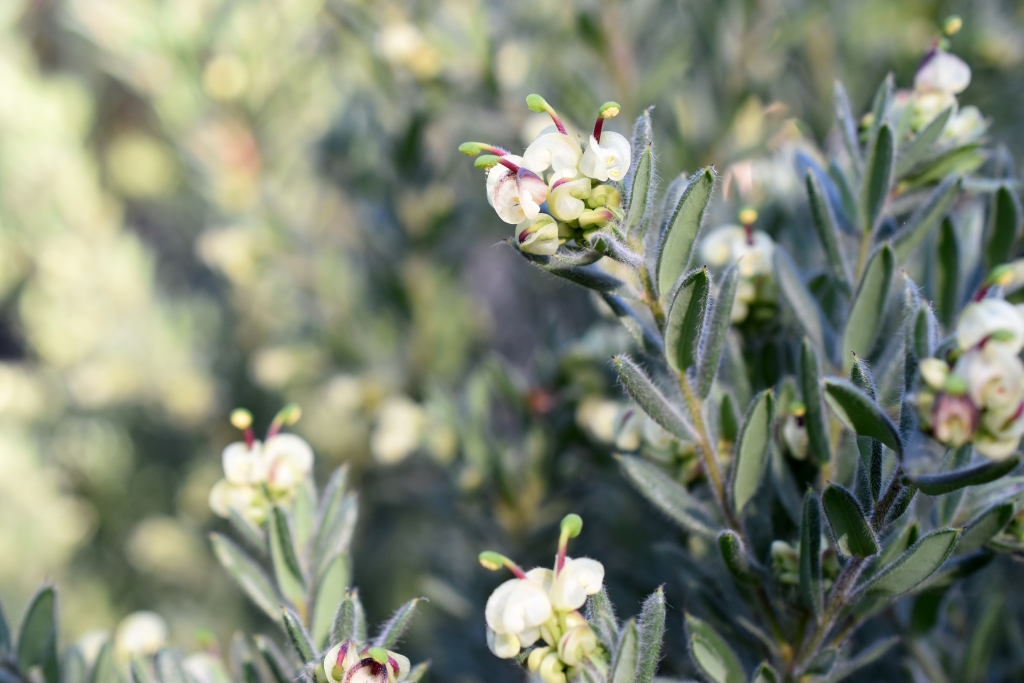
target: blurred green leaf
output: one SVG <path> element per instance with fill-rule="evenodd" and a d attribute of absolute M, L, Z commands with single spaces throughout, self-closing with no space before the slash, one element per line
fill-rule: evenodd
<path fill-rule="evenodd" d="M 732 485 L 733 502 L 735 513 L 741 514 L 745 506 L 755 494 L 763 481 L 768 460 L 768 450 L 772 441 L 775 424 L 775 409 L 773 392 L 769 389 L 761 392 L 754 400 L 747 413 L 737 444 Z"/>
<path fill-rule="evenodd" d="M 913 186 L 921 185 L 940 180 L 950 174 L 966 175 L 978 169 L 985 161 L 987 157 L 985 153 L 979 149 L 979 143 L 972 143 L 963 146 L 954 148 L 944 152 L 936 157 L 923 161 L 913 173 L 904 179 L 907 184 Z"/>
<path fill-rule="evenodd" d="M 853 300 L 844 333 L 842 362 L 845 367 L 849 367 L 854 354 L 865 358 L 869 356 L 884 319 L 885 307 L 891 284 L 896 261 L 894 252 L 889 244 L 884 244 L 874 252 L 868 261 Z"/>
<path fill-rule="evenodd" d="M 649 145 L 644 148 L 637 163 L 630 190 L 628 206 L 622 229 L 624 234 L 629 235 L 644 224 L 648 213 L 648 207 L 652 185 L 654 168 L 652 147 Z"/>
<path fill-rule="evenodd" d="M 696 441 L 696 434 L 692 426 L 658 389 L 644 371 L 627 356 L 615 356 L 613 360 L 627 394 L 631 397 L 652 420 L 678 439 L 689 441 Z"/>
<path fill-rule="evenodd" d="M 806 287 L 788 253 L 780 246 L 776 245 L 773 258 L 774 271 L 782 299 L 788 304 L 801 328 L 817 349 L 828 356 L 834 334 L 825 319 L 818 304 Z"/>
<path fill-rule="evenodd" d="M 724 394 L 720 405 L 719 416 L 719 424 L 720 438 L 730 443 L 735 443 L 739 432 L 739 419 L 731 394 Z"/>
<path fill-rule="evenodd" d="M 248 543 L 250 547 L 265 554 L 269 553 L 266 534 L 262 529 L 251 522 L 240 514 L 236 508 L 232 507 L 229 510 L 229 521 L 236 532 L 240 536 Z"/>
<path fill-rule="evenodd" d="M 825 397 L 829 405 L 844 424 L 858 435 L 872 437 L 887 446 L 901 456 L 903 448 L 898 430 L 882 409 L 864 392 L 849 382 L 834 378 L 826 378 L 825 383 Z"/>
<path fill-rule="evenodd" d="M 271 683 L 293 683 L 296 679 L 292 668 L 288 663 L 275 643 L 264 635 L 255 635 L 253 639 L 257 650 L 261 655 L 272 678 Z M 167 683 L 165 680 L 160 683 Z"/>
<path fill-rule="evenodd" d="M 612 663 L 610 683 L 634 683 L 639 667 L 639 639 L 637 626 L 635 620 L 630 619 L 623 628 L 622 633 L 617 642 L 614 659 Z"/>
<path fill-rule="evenodd" d="M 190 683 L 190 679 L 182 667 L 181 662 L 174 651 L 166 647 L 162 647 L 156 654 L 154 660 L 154 665 L 159 683 Z"/>
<path fill-rule="evenodd" d="M 670 518 L 687 530 L 709 539 L 715 539 L 719 530 L 705 506 L 682 486 L 667 476 L 663 471 L 639 458 L 631 456 L 621 456 L 620 463 L 623 473 L 633 486 L 649 501 Z"/>
<path fill-rule="evenodd" d="M 891 189 L 894 164 L 895 146 L 893 132 L 889 124 L 883 124 L 878 130 L 870 148 L 865 165 L 865 169 L 859 202 L 862 232 L 869 234 L 874 232 Z"/>
<path fill-rule="evenodd" d="M 668 364 L 681 374 L 697 363 L 698 349 L 704 326 L 704 321 L 710 290 L 710 279 L 708 271 L 705 266 L 685 276 L 670 295 L 666 319 L 665 340 L 665 352 Z"/>
<path fill-rule="evenodd" d="M 608 652 L 616 652 L 616 645 L 619 641 L 619 627 L 614 608 L 607 594 L 606 588 L 602 587 L 599 592 L 589 597 L 586 606 L 586 618 L 593 628 L 599 640 Z"/>
<path fill-rule="evenodd" d="M 87 683 L 88 675 L 88 667 L 80 649 L 76 646 L 71 646 L 66 649 L 60 663 L 60 683 Z M 160 683 L 180 683 L 177 681 L 165 680 Z"/>
<path fill-rule="evenodd" d="M 945 325 L 952 325 L 959 303 L 960 279 L 960 250 L 957 236 L 951 221 L 947 218 L 941 225 L 940 234 L 938 245 L 936 296 L 936 305 L 939 320 Z"/>
<path fill-rule="evenodd" d="M 882 125 L 887 123 L 895 87 L 895 78 L 893 73 L 889 72 L 877 89 L 872 102 L 871 120 L 868 132 L 868 154 L 870 159 L 872 143 L 876 141 L 881 132 Z M 866 168 L 870 168 L 870 161 L 867 161 Z"/>
<path fill-rule="evenodd" d="M 410 671 L 406 679 L 405 678 L 406 683 L 418 683 L 424 679 L 431 665 L 431 661 L 427 660 L 413 666 Z"/>
<path fill-rule="evenodd" d="M 17 645 L 17 665 L 24 673 L 34 666 L 39 666 L 47 683 L 59 683 L 59 670 L 57 652 L 56 593 L 53 586 L 44 586 L 32 597 L 20 627 Z"/>
<path fill-rule="evenodd" d="M 268 521 L 270 536 L 271 559 L 278 588 L 281 594 L 295 606 L 303 605 L 306 597 L 306 585 L 292 533 L 290 521 L 286 512 L 276 504 L 271 509 Z"/>
<path fill-rule="evenodd" d="M 3 610 L 2 604 L 0 604 L 0 656 L 12 650 L 11 632 Z"/>
<path fill-rule="evenodd" d="M 281 610 L 283 627 L 289 640 L 301 663 L 306 664 L 314 662 L 319 651 L 313 644 L 310 637 L 297 614 L 287 607 L 282 607 Z"/>
<path fill-rule="evenodd" d="M 928 156 L 933 144 L 938 140 L 946 125 L 953 111 L 953 107 L 948 107 L 937 116 L 923 129 L 915 136 L 905 148 L 900 150 L 896 162 L 895 172 L 896 178 L 901 178 L 911 171 L 917 163 Z"/>
<path fill-rule="evenodd" d="M 647 324 L 622 298 L 609 294 L 601 294 L 602 299 L 609 305 L 613 312 L 629 333 L 639 348 L 646 354 L 659 357 L 665 352 L 659 335 L 650 328 Z"/>
<path fill-rule="evenodd" d="M 771 666 L 768 662 L 762 662 L 754 672 L 751 678 L 751 683 L 780 683 L 781 680 L 777 672 Z"/>
<path fill-rule="evenodd" d="M 836 217 L 827 195 L 813 171 L 809 169 L 806 174 L 805 180 L 811 212 L 812 222 L 819 236 L 833 274 L 845 292 L 851 291 L 849 269 L 840 245 L 840 232 Z"/>
<path fill-rule="evenodd" d="M 635 683 L 651 683 L 661 655 L 662 643 L 665 629 L 666 607 L 663 589 L 660 587 L 646 599 L 643 604 L 638 624 L 638 647 L 637 666 Z"/>
<path fill-rule="evenodd" d="M 270 580 L 258 564 L 226 537 L 217 533 L 211 533 L 210 538 L 214 553 L 223 567 L 234 579 L 255 604 L 274 620 L 279 622 L 281 600 Z"/>
<path fill-rule="evenodd" d="M 823 604 L 822 574 L 821 567 L 821 509 L 818 496 L 812 489 L 808 489 L 804 498 L 800 531 L 800 563 L 799 568 L 801 597 L 806 607 L 811 610 L 816 617 L 820 616 Z"/>
<path fill-rule="evenodd" d="M 754 563 L 745 550 L 743 542 L 739 535 L 730 530 L 725 530 L 718 535 L 718 546 L 725 565 L 737 582 L 755 585 L 763 580 L 761 575 L 755 570 Z"/>
<path fill-rule="evenodd" d="M 822 676 L 830 673 L 838 657 L 838 650 L 834 647 L 826 647 L 821 650 L 809 661 L 804 670 L 804 673 Z"/>
<path fill-rule="evenodd" d="M 147 662 L 140 657 L 133 657 L 128 661 L 129 680 L 133 683 L 156 683 L 155 678 L 150 670 Z M 245 683 L 249 683 L 247 680 Z"/>
<path fill-rule="evenodd" d="M 894 597 L 912 590 L 934 573 L 952 553 L 960 534 L 958 529 L 941 529 L 924 536 L 893 563 L 886 567 L 866 583 L 862 588 L 867 594 L 885 597 Z"/>
<path fill-rule="evenodd" d="M 1020 461 L 1020 455 L 1014 454 L 1005 460 L 999 461 L 987 461 L 973 467 L 938 473 L 912 476 L 907 474 L 905 481 L 915 484 L 924 494 L 934 496 L 949 493 L 968 486 L 973 486 L 987 483 L 1000 478 L 1012 471 Z"/>
<path fill-rule="evenodd" d="M 714 187 L 715 176 L 713 170 L 709 167 L 699 171 L 692 176 L 674 211 L 662 240 L 657 259 L 657 280 L 658 290 L 664 298 L 683 273 L 687 270 L 695 244 L 701 228 L 702 221 Z"/>
<path fill-rule="evenodd" d="M 746 683 L 746 677 L 738 657 L 723 638 L 707 623 L 687 613 L 685 619 L 691 655 L 696 665 L 711 682 L 718 683 Z"/>
<path fill-rule="evenodd" d="M 121 683 L 122 679 L 116 659 L 113 641 L 107 640 L 100 649 L 93 666 L 90 678 L 90 683 Z"/>
<path fill-rule="evenodd" d="M 936 226 L 944 219 L 961 190 L 961 180 L 958 176 L 950 175 L 943 180 L 932 192 L 925 201 L 913 214 L 906 223 L 892 238 L 892 246 L 898 263 L 902 263 Z"/>
<path fill-rule="evenodd" d="M 809 452 L 814 461 L 823 464 L 829 462 L 831 458 L 828 428 L 821 390 L 820 368 L 816 352 L 809 339 L 805 337 L 802 342 L 800 357 L 800 372 L 799 376 L 802 400 L 805 407 L 805 425 L 807 429 Z"/>
<path fill-rule="evenodd" d="M 863 167 L 863 159 L 857 134 L 857 119 L 852 112 L 848 96 L 842 83 L 836 79 L 834 86 L 834 101 L 836 124 L 842 135 L 844 145 L 856 169 L 859 173 Z"/>
<path fill-rule="evenodd" d="M 961 555 L 970 553 L 981 548 L 994 536 L 1004 529 L 1013 517 L 1015 512 L 1015 503 L 1010 502 L 996 505 L 986 510 L 969 522 L 963 530 L 956 548 L 956 554 Z"/>
<path fill-rule="evenodd" d="M 383 626 L 380 632 L 374 640 L 374 645 L 388 649 L 393 649 L 407 629 L 416 611 L 418 603 L 425 598 L 414 598 L 401 606 Z"/>
<path fill-rule="evenodd" d="M 322 648 L 328 645 L 327 641 L 333 627 L 337 607 L 343 600 L 350 582 L 350 561 L 347 553 L 339 552 L 319 579 L 317 585 L 311 625 L 311 635 L 315 645 Z"/>
<path fill-rule="evenodd" d="M 835 484 L 828 484 L 822 495 L 822 504 L 838 549 L 846 557 L 869 557 L 878 553 L 878 544 L 867 520 L 856 499 L 850 491 Z"/>
<path fill-rule="evenodd" d="M 901 637 L 893 636 L 875 642 L 864 649 L 855 657 L 839 664 L 833 669 L 825 680 L 825 683 L 837 683 L 866 667 L 878 661 L 895 645 L 901 641 Z"/>
<path fill-rule="evenodd" d="M 707 325 L 698 365 L 695 393 L 702 400 L 707 398 L 710 393 L 720 365 L 722 353 L 726 343 L 727 334 L 731 324 L 731 316 L 739 280 L 739 267 L 734 264 L 724 274 L 719 285 L 710 321 Z"/>
<path fill-rule="evenodd" d="M 1004 184 L 996 192 L 992 198 L 989 209 L 988 226 L 988 242 L 985 253 L 987 269 L 1011 260 L 1021 233 L 1021 217 L 1022 213 L 1019 199 L 1016 193 Z"/>

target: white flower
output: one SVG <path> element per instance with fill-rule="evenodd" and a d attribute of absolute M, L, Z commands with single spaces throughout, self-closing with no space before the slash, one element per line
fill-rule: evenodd
<path fill-rule="evenodd" d="M 150 611 L 139 611 L 128 615 L 119 624 L 116 630 L 114 639 L 116 651 L 122 659 L 128 659 L 135 656 L 146 656 L 154 654 L 167 642 L 169 633 L 166 621 L 157 613 Z"/>
<path fill-rule="evenodd" d="M 958 94 L 967 88 L 971 80 L 971 71 L 969 66 L 960 58 L 941 49 L 935 49 L 924 61 L 915 74 L 914 85 L 916 91 L 923 92 L 935 91 Z"/>
<path fill-rule="evenodd" d="M 369 648 L 360 654 L 358 646 L 354 641 L 349 640 L 332 647 L 326 654 L 324 660 L 324 671 L 330 683 L 395 683 L 406 678 L 410 670 L 410 661 L 402 655 L 383 648 Z"/>
<path fill-rule="evenodd" d="M 1002 299 L 990 298 L 968 304 L 964 309 L 958 322 L 956 334 L 960 349 L 969 349 L 983 342 L 1004 346 L 1013 353 L 1019 353 L 1024 346 L 1024 318 L 1018 308 Z M 1006 338 L 989 339 L 996 333 Z"/>
<path fill-rule="evenodd" d="M 306 477 L 312 470 L 314 457 L 312 449 L 306 441 L 296 435 L 288 433 L 280 433 L 268 438 L 262 450 L 262 457 L 267 486 L 274 492 L 291 492 L 304 481 Z"/>
<path fill-rule="evenodd" d="M 588 596 L 598 593 L 601 589 L 604 576 L 604 567 L 600 562 L 587 558 L 574 559 L 566 558 L 565 564 L 552 581 L 550 592 L 550 603 L 556 610 L 576 610 L 583 606 Z"/>
<path fill-rule="evenodd" d="M 580 666 L 589 654 L 597 649 L 597 640 L 596 635 L 590 626 L 584 621 L 582 624 L 569 628 L 559 641 L 558 646 L 558 654 L 561 660 L 568 666 Z"/>
<path fill-rule="evenodd" d="M 536 568 L 526 573 L 526 579 L 513 578 L 503 583 L 489 597 L 485 609 L 485 618 L 488 628 L 499 636 L 516 636 L 520 647 L 528 647 L 540 637 L 539 627 L 552 615 L 552 604 L 548 594 L 548 588 L 551 584 L 552 574 L 550 569 Z"/>
<path fill-rule="evenodd" d="M 326 654 L 324 658 L 324 671 L 330 683 L 340 683 L 346 671 L 360 661 L 358 644 L 351 640 L 347 640 L 332 647 Z"/>
<path fill-rule="evenodd" d="M 717 268 L 723 268 L 739 261 L 740 274 L 745 278 L 772 273 L 772 261 L 774 250 L 774 241 L 763 231 L 753 230 L 749 235 L 744 227 L 733 225 L 726 225 L 713 230 L 703 241 L 701 247 L 701 256 L 708 265 Z"/>
<path fill-rule="evenodd" d="M 978 108 L 972 105 L 961 109 L 949 119 L 942 133 L 942 139 L 962 145 L 975 141 L 983 136 L 987 127 L 987 123 Z"/>
<path fill-rule="evenodd" d="M 587 178 L 582 178 L 571 180 L 563 178 L 554 183 L 548 197 L 548 208 L 551 214 L 560 221 L 572 221 L 577 219 L 587 207 L 583 200 L 589 198 L 591 191 L 591 181 Z"/>
<path fill-rule="evenodd" d="M 1009 410 L 1015 410 L 1024 398 L 1024 366 L 1017 354 L 1002 344 L 989 343 L 980 348 L 971 349 L 963 353 L 955 365 L 954 373 L 966 381 L 969 395 L 974 403 L 979 409 L 992 410 L 1004 414 Z"/>
<path fill-rule="evenodd" d="M 920 361 L 919 366 L 919 371 L 924 382 L 933 390 L 940 391 L 944 387 L 950 371 L 949 365 L 943 360 L 935 358 L 927 358 Z"/>
<path fill-rule="evenodd" d="M 554 174 L 554 179 L 569 178 L 575 177 L 583 154 L 579 143 L 568 135 L 557 132 L 548 132 L 540 135 L 528 146 L 523 155 L 522 165 L 535 173 L 539 174 L 551 168 Z"/>
<path fill-rule="evenodd" d="M 783 427 L 783 439 L 791 456 L 797 460 L 802 460 L 806 459 L 809 448 L 809 437 L 803 412 L 799 415 L 792 413 L 786 416 Z"/>
<path fill-rule="evenodd" d="M 258 440 L 249 445 L 242 441 L 230 443 L 222 452 L 222 462 L 225 479 L 232 484 L 256 484 L 264 481 L 266 474 L 265 464 L 262 455 L 262 444 Z"/>
<path fill-rule="evenodd" d="M 952 447 L 957 448 L 971 441 L 976 425 L 978 417 L 978 412 L 968 397 L 964 396 L 955 396 L 948 394 L 941 394 L 935 404 L 932 420 L 932 429 L 937 440 Z"/>
<path fill-rule="evenodd" d="M 602 182 L 608 180 L 618 181 L 623 179 L 630 168 L 631 160 L 631 150 L 629 142 L 622 135 L 612 132 L 603 132 L 600 143 L 593 135 L 579 164 L 579 169 L 584 175 Z"/>
<path fill-rule="evenodd" d="M 532 219 L 527 219 L 518 224 L 515 235 L 516 242 L 520 251 L 540 255 L 552 255 L 556 253 L 559 245 L 558 225 L 552 217 L 546 214 L 540 214 Z"/>
<path fill-rule="evenodd" d="M 266 499 L 262 492 L 257 486 L 251 485 L 232 484 L 223 478 L 213 486 L 210 492 L 208 500 L 211 510 L 219 517 L 228 518 L 232 509 L 236 510 L 242 517 L 256 524 L 262 523 L 266 517 Z"/>
<path fill-rule="evenodd" d="M 546 200 L 548 189 L 546 184 L 537 174 L 522 166 L 523 158 L 513 155 L 504 155 L 501 159 L 515 168 L 515 170 L 500 163 L 489 170 L 486 184 L 488 201 L 504 222 L 517 225 L 527 218 L 534 218 L 540 213 L 540 204 Z"/>

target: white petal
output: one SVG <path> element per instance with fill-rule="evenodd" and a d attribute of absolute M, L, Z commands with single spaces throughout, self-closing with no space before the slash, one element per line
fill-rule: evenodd
<path fill-rule="evenodd" d="M 388 650 L 389 659 L 397 665 L 398 669 L 395 673 L 395 677 L 397 681 L 402 681 L 407 677 L 411 667 L 410 660 L 405 656 L 395 652 Z"/>
<path fill-rule="evenodd" d="M 1004 460 L 1015 452 L 1019 444 L 1019 437 L 1000 440 L 994 440 L 990 438 L 979 435 L 974 444 L 975 450 L 984 457 L 993 460 Z"/>
<path fill-rule="evenodd" d="M 506 223 L 517 224 L 526 218 L 525 213 L 519 202 L 519 189 L 517 180 L 515 175 L 511 173 L 506 173 L 495 186 L 493 193 L 488 193 L 491 203 L 499 217 Z"/>
<path fill-rule="evenodd" d="M 552 612 L 552 607 L 547 594 L 541 585 L 529 580 L 518 580 L 518 584 L 514 587 L 505 604 L 502 616 L 502 632 L 517 634 L 525 630 L 540 626 L 549 618 Z"/>
<path fill-rule="evenodd" d="M 255 441 L 251 448 L 243 442 L 235 442 L 227 446 L 222 453 L 222 463 L 226 479 L 232 484 L 240 484 L 259 483 L 262 479 L 260 448 L 260 441 Z"/>
<path fill-rule="evenodd" d="M 337 659 L 343 643 L 340 643 L 329 649 L 324 658 L 323 665 L 326 676 L 330 683 L 340 683 L 339 679 L 338 679 L 333 676 L 333 670 L 338 664 Z"/>
<path fill-rule="evenodd" d="M 281 433 L 269 438 L 263 448 L 263 457 L 268 464 L 282 459 L 287 462 L 298 471 L 304 474 L 311 472 L 314 459 L 314 455 L 311 447 L 305 440 L 295 434 L 287 433 Z"/>
<path fill-rule="evenodd" d="M 572 610 L 579 609 L 586 602 L 586 597 L 600 591 L 604 576 L 604 569 L 601 563 L 588 558 L 582 558 L 577 560 L 567 559 L 564 567 L 555 578 L 551 588 L 550 595 L 552 605 L 559 610 Z"/>
<path fill-rule="evenodd" d="M 580 172 L 589 177 L 603 182 L 609 179 L 608 166 L 603 150 L 595 138 L 591 135 L 589 143 L 583 155 L 579 165 Z"/>
<path fill-rule="evenodd" d="M 508 659 L 515 657 L 521 650 L 520 642 L 516 636 L 511 634 L 498 634 L 488 627 L 487 634 L 487 643 L 490 650 L 499 658 Z"/>
<path fill-rule="evenodd" d="M 937 50 L 934 55 L 923 64 L 915 75 L 914 85 L 916 90 L 946 92 L 954 94 L 958 94 L 967 88 L 971 80 L 971 71 L 968 65 L 957 56 L 941 50 Z"/>
<path fill-rule="evenodd" d="M 1009 340 L 990 343 L 1003 345 L 1013 353 L 1019 353 L 1024 345 L 1024 319 L 1013 305 L 1001 299 L 990 298 L 967 305 L 961 314 L 956 331 L 958 343 L 961 349 L 968 349 L 975 346 L 997 331 L 1007 331 L 1012 334 Z"/>
<path fill-rule="evenodd" d="M 518 639 L 522 648 L 529 647 L 539 640 L 541 634 L 539 628 L 531 628 L 523 631 L 518 634 Z"/>
<path fill-rule="evenodd" d="M 555 187 L 548 195 L 548 208 L 553 216 L 562 221 L 569 221 L 576 220 L 585 209 L 586 205 L 583 200 L 590 196 L 591 186 L 591 181 L 585 177 L 574 181 L 563 182 Z"/>
<path fill-rule="evenodd" d="M 492 593 L 489 597 L 485 607 L 485 620 L 489 628 L 497 632 L 504 632 L 502 617 L 507 600 L 519 579 L 511 579 L 499 585 Z"/>
<path fill-rule="evenodd" d="M 551 168 L 557 177 L 571 177 L 575 176 L 582 154 L 580 146 L 574 139 L 567 135 L 559 133 L 549 133 L 538 137 L 526 150 L 523 155 L 523 166 L 536 173 L 540 173 Z"/>
<path fill-rule="evenodd" d="M 608 178 L 612 180 L 622 180 L 628 172 L 631 164 L 631 145 L 625 137 L 617 133 L 608 131 L 601 134 L 600 148 L 604 151 L 607 169 Z"/>

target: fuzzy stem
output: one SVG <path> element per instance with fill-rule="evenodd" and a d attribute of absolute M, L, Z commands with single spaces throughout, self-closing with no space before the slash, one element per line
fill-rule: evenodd
<path fill-rule="evenodd" d="M 727 504 L 724 480 L 704 422 L 702 411 L 703 407 L 701 402 L 694 393 L 685 371 L 679 373 L 679 385 L 698 436 L 698 446 L 701 453 L 704 469 L 711 483 L 716 500 L 723 514 L 729 522 L 730 526 L 739 531 L 740 525 L 731 512 Z"/>

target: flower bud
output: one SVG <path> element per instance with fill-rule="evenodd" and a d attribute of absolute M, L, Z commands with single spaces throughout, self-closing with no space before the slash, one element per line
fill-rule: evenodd
<path fill-rule="evenodd" d="M 578 217 L 579 223 L 582 228 L 587 228 L 592 227 L 601 228 L 605 227 L 613 220 L 614 216 L 612 212 L 606 208 L 599 208 L 601 209 L 587 210 L 583 211 Z"/>
<path fill-rule="evenodd" d="M 241 430 L 249 429 L 252 425 L 253 419 L 251 412 L 243 408 L 237 408 L 230 414 L 230 421 L 233 426 L 238 429 Z"/>
<path fill-rule="evenodd" d="M 591 195 L 591 181 L 585 177 L 575 180 L 559 180 L 553 185 L 548 198 L 548 207 L 551 214 L 560 221 L 573 221 L 580 217 L 587 205 L 582 201 Z"/>
<path fill-rule="evenodd" d="M 594 209 L 602 207 L 617 207 L 621 206 L 621 193 L 611 185 L 600 184 L 591 190 L 590 195 L 587 199 L 587 205 Z"/>
<path fill-rule="evenodd" d="M 739 212 L 738 219 L 742 225 L 751 225 L 757 221 L 758 215 L 757 211 L 751 207 L 745 207 Z"/>
<path fill-rule="evenodd" d="M 552 108 L 540 94 L 531 94 L 527 96 L 526 101 L 527 106 L 535 113 L 548 113 Z"/>
<path fill-rule="evenodd" d="M 919 366 L 919 371 L 924 382 L 931 388 L 936 391 L 941 390 L 944 386 L 949 373 L 949 366 L 945 361 L 935 358 L 927 358 L 920 361 Z"/>
<path fill-rule="evenodd" d="M 947 36 L 952 36 L 959 32 L 963 25 L 963 21 L 961 17 L 957 15 L 952 15 L 947 17 L 943 25 L 943 33 Z"/>
<path fill-rule="evenodd" d="M 784 541 L 777 540 L 772 542 L 770 550 L 773 573 L 781 583 L 794 584 L 799 583 L 799 554 L 797 550 Z"/>
<path fill-rule="evenodd" d="M 578 666 L 585 660 L 587 656 L 597 648 L 597 638 L 591 627 L 587 623 L 570 629 L 563 635 L 558 644 L 558 654 L 561 660 L 568 666 Z"/>
<path fill-rule="evenodd" d="M 534 673 L 537 673 L 543 660 L 553 649 L 549 646 L 543 646 L 532 649 L 527 659 L 527 666 L 528 670 Z"/>
<path fill-rule="evenodd" d="M 538 668 L 538 674 L 545 683 L 567 683 L 567 679 L 564 673 L 564 665 L 555 652 L 549 652 L 542 660 Z"/>
<path fill-rule="evenodd" d="M 977 423 L 978 413 L 976 409 L 969 398 L 965 396 L 955 396 L 945 393 L 938 396 L 933 410 L 931 423 L 934 436 L 939 441 L 953 448 L 957 448 L 969 442 L 973 434 Z"/>
<path fill-rule="evenodd" d="M 790 455 L 797 460 L 805 460 L 809 450 L 809 436 L 807 431 L 805 417 L 806 409 L 802 403 L 793 403 L 790 412 L 785 418 L 783 426 L 783 439 Z"/>
<path fill-rule="evenodd" d="M 540 214 L 537 218 L 524 220 L 517 227 L 515 237 L 516 242 L 520 250 L 529 253 L 540 255 L 552 255 L 558 251 L 559 243 L 558 226 L 553 218 L 546 214 Z"/>

